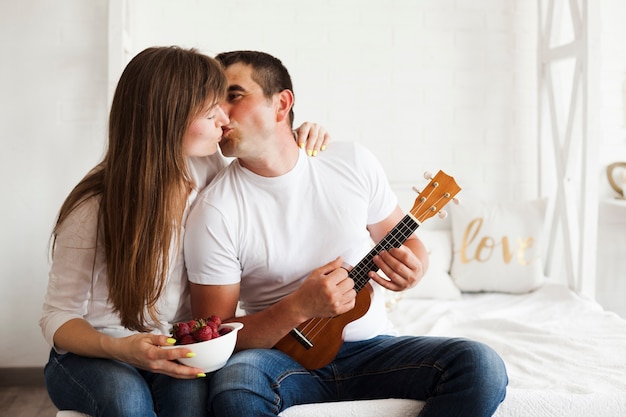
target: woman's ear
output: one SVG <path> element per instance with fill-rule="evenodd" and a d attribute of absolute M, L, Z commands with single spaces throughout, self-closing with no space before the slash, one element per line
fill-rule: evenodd
<path fill-rule="evenodd" d="M 277 121 L 281 122 L 289 118 L 290 111 L 294 103 L 294 96 L 291 90 L 286 89 L 277 94 L 277 107 L 276 111 Z"/>

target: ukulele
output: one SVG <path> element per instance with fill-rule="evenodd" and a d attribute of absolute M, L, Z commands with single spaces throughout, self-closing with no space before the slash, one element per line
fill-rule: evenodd
<path fill-rule="evenodd" d="M 325 366 L 335 358 L 343 342 L 342 336 L 344 327 L 351 322 L 361 317 L 369 310 L 373 289 L 369 283 L 368 272 L 379 270 L 373 262 L 373 257 L 383 251 L 399 247 L 409 238 L 422 222 L 438 213 L 461 189 L 453 178 L 440 171 L 431 179 L 431 174 L 426 173 L 425 177 L 431 180 L 425 189 L 419 193 L 410 212 L 354 267 L 349 271 L 348 275 L 355 283 L 354 288 L 357 292 L 354 308 L 347 312 L 337 316 L 314 318 L 307 320 L 292 330 L 273 347 L 291 356 L 307 369 L 312 370 Z"/>

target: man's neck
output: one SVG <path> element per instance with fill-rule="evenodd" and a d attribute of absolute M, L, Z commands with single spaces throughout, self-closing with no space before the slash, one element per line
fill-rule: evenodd
<path fill-rule="evenodd" d="M 277 133 L 276 139 L 273 144 L 257 155 L 253 158 L 237 158 L 242 166 L 258 175 L 266 177 L 277 177 L 285 174 L 291 170 L 296 165 L 299 154 L 299 149 L 295 141 L 291 130 L 285 130 Z"/>

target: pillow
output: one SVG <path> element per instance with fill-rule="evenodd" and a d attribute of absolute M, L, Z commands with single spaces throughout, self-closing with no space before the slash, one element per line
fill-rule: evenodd
<path fill-rule="evenodd" d="M 418 298 L 443 299 L 452 300 L 461 298 L 461 292 L 454 283 L 449 273 L 452 256 L 452 243 L 451 232 L 447 230 L 426 230 L 419 228 L 416 233 L 425 246 L 429 254 L 429 267 L 426 273 L 420 282 L 414 287 L 406 290 L 402 292 L 404 298 Z"/>
<path fill-rule="evenodd" d="M 532 200 L 534 201 L 493 203 L 464 201 L 459 205 L 450 205 L 449 212 L 451 217 L 453 248 L 453 259 L 450 273 L 458 288 L 464 292 L 489 292 L 522 293 L 529 292 L 541 286 L 545 281 L 542 263 L 544 226 L 546 199 Z"/>

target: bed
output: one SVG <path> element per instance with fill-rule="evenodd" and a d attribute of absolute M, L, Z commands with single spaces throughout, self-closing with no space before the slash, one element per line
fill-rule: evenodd
<path fill-rule="evenodd" d="M 582 295 L 560 280 L 545 277 L 544 268 L 532 266 L 545 264 L 541 256 L 545 200 L 503 204 L 463 203 L 459 209 L 452 210 L 451 230 L 417 230 L 430 253 L 430 269 L 418 286 L 402 293 L 387 292 L 387 309 L 398 334 L 465 337 L 484 342 L 494 348 L 504 359 L 510 380 L 505 399 L 496 412 L 495 417 L 609 417 L 626 416 L 626 320 L 611 312 L 606 311 L 595 301 Z M 377 417 L 381 416 L 396 417 L 415 416 L 423 406 L 423 402 L 397 399 L 384 399 L 294 406 L 281 413 L 280 417 Z M 482 224 L 472 241 L 468 242 L 467 225 L 480 217 Z M 513 255 L 508 262 L 503 243 L 504 237 L 509 238 L 508 249 Z M 476 242 L 483 242 L 482 251 L 489 250 L 490 257 L 475 251 Z M 480 257 L 484 262 L 462 262 L 463 258 L 472 258 L 469 254 Z M 63 411 L 57 417 L 77 417 L 83 414 Z M 533 260 L 515 264 L 514 259 Z M 494 240 L 493 245 L 483 245 L 490 239 Z M 533 245 L 528 245 L 528 237 L 533 238 Z M 500 236 L 497 244 L 492 236 Z"/>
<path fill-rule="evenodd" d="M 505 361 L 510 380 L 506 398 L 496 413 L 495 417 L 608 417 L 626 416 L 626 322 L 615 314 L 604 311 L 597 303 L 577 295 L 564 285 L 548 283 L 531 293 L 522 295 L 494 293 L 476 294 L 463 294 L 460 299 L 450 300 L 420 299 L 402 299 L 390 302 L 390 317 L 396 324 L 400 333 L 467 337 L 485 342 L 498 351 Z M 390 399 L 295 406 L 282 413 L 282 417 L 316 417 L 325 416 L 394 417 L 415 416 L 422 406 L 422 402 Z M 81 415 L 68 412 L 59 412 L 59 417 Z"/>

